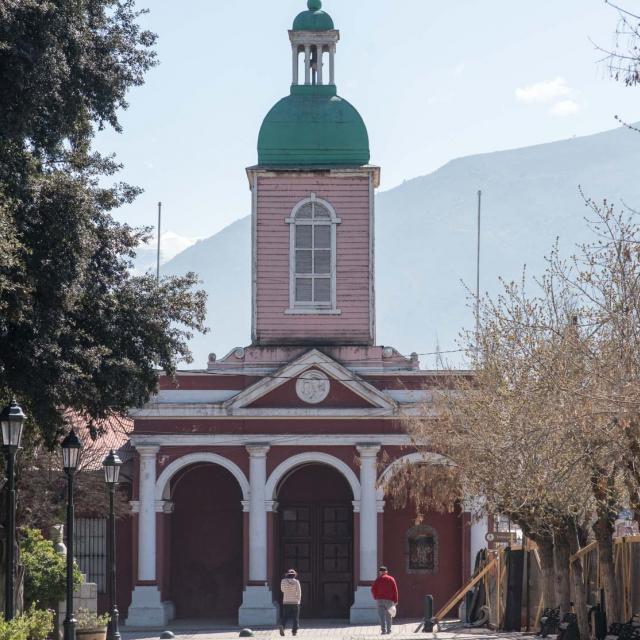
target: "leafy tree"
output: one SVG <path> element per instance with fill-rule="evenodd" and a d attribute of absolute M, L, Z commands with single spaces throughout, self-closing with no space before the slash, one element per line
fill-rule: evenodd
<path fill-rule="evenodd" d="M 94 131 L 108 125 L 119 131 L 118 110 L 126 107 L 127 90 L 142 83 L 146 71 L 155 64 L 154 35 L 140 28 L 134 0 L 7 0 L 0 5 L 0 254 L 0 400 L 16 394 L 32 420 L 30 434 L 53 446 L 65 425 L 65 411 L 72 410 L 87 422 L 94 435 L 98 435 L 100 421 L 146 401 L 157 385 L 157 367 L 172 375 L 180 360 L 191 361 L 187 343 L 194 331 L 204 331 L 205 293 L 193 290 L 197 280 L 194 274 L 157 281 L 150 276 L 134 277 L 130 269 L 136 247 L 148 237 L 149 229 L 134 229 L 113 219 L 112 210 L 132 202 L 139 190 L 126 184 L 103 185 L 119 168 L 113 158 L 104 158 L 90 149 Z"/>
<path fill-rule="evenodd" d="M 640 523 L 640 229 L 632 212 L 587 200 L 594 240 L 578 248 L 574 257 L 566 259 L 553 250 L 544 274 L 531 294 L 525 277 L 521 283 L 506 283 L 500 297 L 481 300 L 478 331 L 467 333 L 464 339 L 474 374 L 463 376 L 436 396 L 439 419 L 426 407 L 422 417 L 407 419 L 407 427 L 418 450 L 441 453 L 454 463 L 448 470 L 458 476 L 458 500 L 468 496 L 483 496 L 488 511 L 509 515 L 538 546 L 543 570 L 545 601 L 566 610 L 573 599 L 585 634 L 587 626 L 581 563 L 577 561 L 569 573 L 570 557 L 586 542 L 590 527 L 597 546 L 600 574 L 609 621 L 621 621 L 621 599 L 614 566 L 613 537 L 615 519 L 622 507 L 631 507 Z"/>

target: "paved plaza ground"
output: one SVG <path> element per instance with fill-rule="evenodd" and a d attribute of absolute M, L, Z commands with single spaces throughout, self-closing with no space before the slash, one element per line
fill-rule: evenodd
<path fill-rule="evenodd" d="M 395 640 L 517 640 L 533 634 L 497 632 L 486 629 L 473 629 L 457 627 L 448 623 L 444 629 L 436 633 L 415 633 L 419 621 L 407 622 L 400 621 L 393 629 L 391 637 Z M 358 640 L 377 639 L 382 637 L 378 626 L 352 626 L 341 622 L 321 621 L 308 621 L 299 629 L 298 636 L 304 640 L 334 640 Z M 238 637 L 239 627 L 226 627 L 212 623 L 208 626 L 203 622 L 191 623 L 184 621 L 170 624 L 166 627 L 174 632 L 177 640 L 228 640 Z M 123 640 L 154 640 L 160 637 L 161 630 L 145 631 L 129 631 L 125 629 L 122 634 Z M 261 640 L 279 640 L 280 636 L 277 629 L 255 629 L 255 637 Z M 287 631 L 286 637 L 291 637 L 291 632 Z"/>

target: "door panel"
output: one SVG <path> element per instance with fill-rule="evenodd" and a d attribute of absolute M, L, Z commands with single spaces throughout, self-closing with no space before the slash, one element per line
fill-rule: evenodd
<path fill-rule="evenodd" d="M 288 568 L 296 568 L 303 592 L 302 614 L 308 617 L 348 617 L 353 597 L 353 513 L 350 505 L 315 505 L 311 506 L 281 505 L 279 512 L 280 550 L 280 578 Z"/>

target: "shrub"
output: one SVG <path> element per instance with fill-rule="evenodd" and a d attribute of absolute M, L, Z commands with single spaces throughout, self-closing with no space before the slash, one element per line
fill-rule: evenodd
<path fill-rule="evenodd" d="M 77 612 L 76 616 L 77 622 L 77 630 L 91 630 L 103 628 L 107 626 L 110 618 L 110 614 L 106 613 L 100 616 L 86 609 L 80 608 Z"/>
<path fill-rule="evenodd" d="M 66 561 L 65 557 L 57 553 L 52 542 L 45 539 L 37 529 L 23 529 L 20 547 L 21 553 L 21 561 L 25 570 L 24 593 L 26 605 L 40 604 L 42 606 L 54 606 L 65 597 L 66 589 Z M 74 589 L 81 584 L 83 578 L 78 568 L 74 565 Z"/>
<path fill-rule="evenodd" d="M 45 640 L 53 630 L 54 615 L 52 611 L 37 610 L 33 605 L 29 611 L 9 622 L 7 622 L 0 618 L 0 640 Z"/>

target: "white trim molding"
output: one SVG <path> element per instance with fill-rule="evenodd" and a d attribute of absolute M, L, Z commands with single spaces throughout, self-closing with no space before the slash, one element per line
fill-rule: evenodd
<path fill-rule="evenodd" d="M 171 478 L 180 470 L 191 465 L 201 463 L 209 463 L 221 466 L 228 470 L 237 480 L 242 492 L 243 500 L 249 500 L 250 490 L 250 486 L 245 474 L 235 463 L 218 454 L 207 452 L 199 452 L 184 455 L 170 463 L 162 472 L 157 480 L 155 490 L 155 499 L 158 501 L 163 501 L 169 498 L 170 482 Z"/>
<path fill-rule="evenodd" d="M 378 479 L 377 497 L 378 501 L 384 501 L 385 487 L 392 477 L 395 471 L 401 466 L 405 464 L 419 464 L 442 465 L 449 465 L 453 464 L 450 459 L 440 454 L 429 452 L 423 453 L 416 452 L 406 455 L 393 461 L 390 465 L 388 465 L 380 475 Z"/>
<path fill-rule="evenodd" d="M 403 434 L 315 434 L 278 433 L 269 435 L 271 446 L 354 446 L 366 438 L 380 442 L 383 446 L 409 446 L 411 442 L 410 436 Z M 246 445 L 255 442 L 256 434 L 192 433 L 180 433 L 157 435 L 132 433 L 131 439 L 133 444 L 143 444 L 148 439 L 158 442 L 164 447 L 182 447 L 186 446 L 203 447 L 215 446 L 224 447 L 229 446 L 233 447 Z"/>
<path fill-rule="evenodd" d="M 298 467 L 309 464 L 318 463 L 333 467 L 342 474 L 349 484 L 351 488 L 354 502 L 359 502 L 361 493 L 360 483 L 355 473 L 345 462 L 334 456 L 321 452 L 306 452 L 292 456 L 281 463 L 273 470 L 268 479 L 266 484 L 265 493 L 267 500 L 276 500 L 278 486 L 281 480 L 292 471 Z"/>

